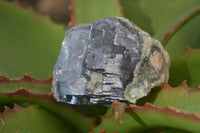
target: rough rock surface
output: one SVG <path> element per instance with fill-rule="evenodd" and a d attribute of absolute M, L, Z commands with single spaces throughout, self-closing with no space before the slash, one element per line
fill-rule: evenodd
<path fill-rule="evenodd" d="M 94 22 L 91 24 L 78 25 L 68 30 L 65 39 L 64 39 L 59 57 L 54 67 L 53 76 L 53 83 L 52 92 L 57 101 L 65 102 L 71 104 L 92 104 L 110 102 L 114 100 L 127 101 L 135 103 L 137 99 L 147 95 L 153 87 L 160 86 L 168 80 L 170 61 L 168 54 L 163 48 L 159 41 L 152 39 L 149 34 L 143 31 L 138 27 L 126 18 L 116 17 L 109 17 Z"/>

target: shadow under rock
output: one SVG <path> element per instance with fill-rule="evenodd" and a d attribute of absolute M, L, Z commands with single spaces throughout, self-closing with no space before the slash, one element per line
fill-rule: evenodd
<path fill-rule="evenodd" d="M 191 84 L 192 86 L 192 81 L 190 76 L 190 72 L 189 74 L 187 63 L 183 60 L 179 60 L 181 61 L 176 62 L 178 61 L 174 62 L 176 61 L 173 62 L 173 60 L 170 68 L 170 74 L 169 83 L 172 87 L 176 87 L 179 86 L 185 79 L 187 82 L 188 86 L 192 87 Z"/>
<path fill-rule="evenodd" d="M 156 98 L 158 93 L 161 89 L 161 87 L 155 87 L 157 88 L 153 88 L 150 93 L 146 96 L 139 99 L 137 101 L 136 105 L 141 106 L 146 105 L 144 104 L 148 102 L 149 103 L 153 103 Z"/>

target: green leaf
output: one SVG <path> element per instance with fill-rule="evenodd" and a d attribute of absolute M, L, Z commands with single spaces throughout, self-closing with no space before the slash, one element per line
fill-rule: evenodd
<path fill-rule="evenodd" d="M 61 118 L 67 122 L 68 123 L 70 123 L 66 125 L 72 126 L 80 132 L 88 132 L 93 124 L 93 121 L 85 117 L 78 112 L 71 106 L 66 104 L 60 103 L 59 103 L 55 100 L 50 92 L 51 86 L 51 78 L 47 79 L 37 79 L 33 78 L 26 74 L 22 77 L 17 79 L 11 79 L 1 76 L 0 77 L 0 105 L 6 105 L 6 106 L 11 103 L 16 103 L 20 105 L 25 106 L 32 104 L 36 105 L 51 112 L 53 116 L 54 115 L 59 117 L 59 119 Z M 79 129 L 80 125 L 84 126 L 83 127 Z"/>
<path fill-rule="evenodd" d="M 100 19 L 110 16 L 121 16 L 120 8 L 118 4 L 119 4 L 117 0 L 74 0 L 74 13 L 76 20 L 75 22 L 76 24 L 81 23 L 92 23 L 92 22 L 97 20 Z"/>
<path fill-rule="evenodd" d="M 118 122 L 115 115 L 112 115 L 103 119 L 101 124 L 97 127 L 93 129 L 94 133 L 102 131 L 109 132 L 121 132 L 125 133 L 134 132 L 144 131 L 148 129 L 157 128 L 161 128 L 170 127 L 183 130 L 190 132 L 198 132 L 200 129 L 199 125 L 200 123 L 200 118 L 197 114 L 187 113 L 181 111 L 171 107 L 165 107 L 161 108 L 151 104 L 146 104 L 146 105 L 142 107 L 134 105 L 130 105 L 130 106 L 125 112 L 123 115 L 123 123 L 121 126 Z M 124 106 L 119 104 L 118 104 L 117 106 Z"/>
<path fill-rule="evenodd" d="M 23 77 L 15 79 L 10 79 L 3 76 L 0 76 L 0 94 L 5 95 L 10 95 L 10 94 L 14 95 L 21 91 L 26 90 L 24 93 L 25 93 L 25 96 L 29 97 L 30 95 L 30 99 L 23 101 L 21 98 L 20 102 L 17 103 L 23 106 L 27 106 L 27 102 L 31 103 L 36 104 L 36 103 L 40 105 L 41 104 L 39 101 L 39 103 L 33 99 L 30 102 L 31 97 L 38 96 L 40 95 L 42 96 L 40 97 L 45 99 L 51 103 L 52 103 L 51 97 L 51 84 L 52 78 L 44 79 L 37 79 L 33 78 L 29 75 L 25 74 Z M 102 105 L 80 105 L 75 107 L 79 110 L 79 112 L 91 118 L 96 118 L 94 119 L 97 125 L 98 124 L 101 122 L 101 116 L 104 115 L 108 108 Z M 1 104 L 5 104 L 14 102 L 18 102 L 16 101 L 10 101 L 9 97 L 8 99 L 4 99 L 4 100 L 0 102 Z M 26 91 L 30 92 L 31 93 L 26 93 Z M 41 105 L 44 106 L 48 106 L 46 105 Z M 47 99 L 45 98 L 46 96 L 47 98 Z M 66 106 L 62 107 L 65 108 L 65 107 Z M 40 94 L 45 94 L 43 95 Z M 53 103 L 55 102 L 54 100 Z M 61 112 L 56 112 L 59 113 Z"/>
<path fill-rule="evenodd" d="M 156 98 L 152 101 L 156 106 L 160 106 L 162 107 L 167 106 L 169 105 L 179 109 L 182 110 L 192 113 L 192 112 L 196 112 L 200 113 L 200 106 L 198 101 L 200 101 L 200 88 L 189 88 L 186 83 L 187 82 L 183 82 L 179 87 L 175 88 L 170 87 L 168 84 L 165 85 L 162 90 L 161 90 L 156 94 Z"/>
<path fill-rule="evenodd" d="M 162 40 L 162 42 L 165 48 L 169 53 L 171 57 L 175 57 L 183 53 L 186 47 L 189 46 L 193 48 L 199 48 L 199 37 L 200 31 L 195 27 L 199 27 L 200 19 L 200 15 L 199 17 L 200 11 L 200 6 L 197 6 L 199 7 L 193 9 L 188 13 L 181 18 L 176 19 L 178 20 L 176 24 L 176 25 L 171 26 L 169 25 L 167 26 L 169 27 L 162 30 L 165 31 L 165 33 L 161 32 L 156 35 L 155 37 L 159 39 L 160 37 Z M 166 32 L 167 30 L 169 32 Z"/>
<path fill-rule="evenodd" d="M 129 18 L 131 20 L 136 24 L 149 33 L 157 39 L 161 41 L 162 41 L 164 37 L 167 32 L 173 31 L 173 28 L 184 20 L 188 14 L 192 16 L 193 17 L 189 17 L 189 23 L 185 24 L 178 29 L 175 29 L 176 34 L 173 35 L 169 41 L 165 44 L 165 48 L 169 53 L 170 57 L 175 57 L 181 54 L 185 50 L 186 46 L 189 46 L 193 48 L 199 48 L 199 44 L 200 40 L 199 36 L 200 32 L 197 27 L 199 27 L 200 21 L 200 16 L 198 15 L 200 11 L 197 10 L 196 14 L 195 15 L 190 12 L 195 11 L 196 7 L 199 8 L 200 2 L 199 0 L 194 0 L 190 1 L 186 0 L 175 0 L 171 1 L 161 0 L 150 0 L 152 1 L 144 0 L 121 0 L 122 6 L 124 7 L 124 11 L 125 17 Z"/>
<path fill-rule="evenodd" d="M 121 0 L 121 3 L 124 8 L 124 16 L 131 20 L 137 25 L 152 35 L 152 36 L 161 31 L 164 27 L 170 23 L 175 22 L 173 21 L 186 13 L 195 7 L 200 4 L 200 1 L 198 0 L 194 0 L 190 1 L 186 0 L 172 0 L 174 1 L 166 0 L 150 0 L 152 1 L 146 0 Z M 177 20 L 175 23 L 176 24 Z"/>
<path fill-rule="evenodd" d="M 200 61 L 199 63 L 200 57 L 200 51 L 199 49 L 195 50 L 188 48 L 187 49 L 182 55 L 171 59 L 172 63 L 170 69 L 170 73 L 169 84 L 174 87 L 180 85 L 181 83 L 183 84 L 175 89 L 170 88 L 172 87 L 165 87 L 160 91 L 159 92 L 159 88 L 154 88 L 150 94 L 146 97 L 138 101 L 139 105 L 143 105 L 145 101 L 148 101 L 158 106 L 165 106 L 170 105 L 182 110 L 184 110 L 190 112 L 199 112 L 200 114 L 200 109 L 197 102 L 195 101 L 199 101 L 200 93 L 199 89 L 190 89 L 187 85 L 187 84 L 191 87 L 195 88 L 195 87 L 199 88 L 200 83 L 199 79 L 200 71 Z"/>
<path fill-rule="evenodd" d="M 187 82 L 188 86 L 195 88 L 195 87 L 199 88 L 200 83 L 199 79 L 200 71 L 200 61 L 199 63 L 200 57 L 200 50 L 198 49 L 194 50 L 194 49 L 187 48 L 185 52 L 181 55 L 175 58 L 171 58 L 170 76 L 169 81 L 168 81 L 171 86 L 180 88 L 183 86 L 178 86 L 182 83 L 182 81 L 185 86 L 187 86 L 185 82 Z M 193 112 L 200 112 L 200 107 L 199 109 L 197 105 L 196 107 L 196 101 L 200 100 L 200 99 L 197 98 L 200 97 L 199 91 L 198 93 L 194 94 L 198 96 L 192 97 L 194 96 L 189 97 L 189 99 L 188 100 L 187 95 L 189 96 L 195 93 L 195 92 L 186 90 L 189 87 L 185 87 L 185 89 L 183 89 L 171 90 L 166 92 L 162 90 L 163 91 L 159 92 L 160 88 L 156 88 L 152 89 L 152 91 L 148 96 L 141 99 L 138 102 L 139 105 L 143 105 L 146 101 L 148 101 L 155 104 L 159 106 L 164 106 L 171 105 L 180 109 L 186 110 L 189 111 L 193 108 Z M 172 98 L 174 97 L 178 98 L 176 99 Z M 155 103 L 153 102 L 157 102 L 160 104 Z"/>
<path fill-rule="evenodd" d="M 199 77 L 200 73 L 200 50 L 195 50 L 189 49 L 185 51 L 184 54 L 181 55 L 175 58 L 172 58 L 171 61 L 172 63 L 170 69 L 170 73 L 169 84 L 173 86 L 177 86 L 185 80 L 186 80 L 189 86 L 192 87 L 197 87 L 200 83 Z"/>
<path fill-rule="evenodd" d="M 98 104 L 96 105 L 78 105 L 76 106 L 79 112 L 84 115 L 95 120 L 95 124 L 98 125 L 101 121 L 101 117 L 105 114 L 108 109 L 108 107 L 103 106 L 105 105 Z"/>
<path fill-rule="evenodd" d="M 160 40 L 163 45 L 165 45 L 166 42 L 169 41 L 172 36 L 183 27 L 189 22 L 197 16 L 198 16 L 198 15 L 200 12 L 200 6 L 197 6 L 197 7 L 193 9 L 187 13 L 182 16 L 181 15 L 178 19 L 177 17 L 177 20 L 170 25 L 171 24 L 166 25 L 166 26 L 163 30 L 163 31 L 157 33 L 155 36 L 158 40 Z"/>
<path fill-rule="evenodd" d="M 36 107 L 31 105 L 25 108 L 23 108 L 15 104 L 15 106 L 13 110 L 8 108 L 2 113 L 0 113 L 1 124 L 0 125 L 0 132 L 14 133 L 15 132 L 26 133 L 30 132 L 34 133 L 38 132 L 47 133 L 63 133 L 63 131 L 67 132 L 71 132 L 71 133 L 75 132 L 75 128 L 68 122 L 62 119 L 61 117 L 54 115 L 50 112 L 44 109 Z"/>
<path fill-rule="evenodd" d="M 0 74 L 9 77 L 18 77 L 26 73 L 28 73 L 35 77 L 40 78 L 44 78 L 52 75 L 53 66 L 57 59 L 62 41 L 65 35 L 65 30 L 63 26 L 59 26 L 53 23 L 47 18 L 39 16 L 31 10 L 27 10 L 20 7 L 14 2 L 11 3 L 0 0 L 0 59 L 1 63 L 0 68 Z"/>
<path fill-rule="evenodd" d="M 50 111 L 56 115 L 60 117 L 61 117 L 69 122 L 78 129 L 82 132 L 88 132 L 93 124 L 93 121 L 85 117 L 80 114 L 75 110 L 71 107 L 69 105 L 56 102 L 52 95 L 48 94 L 41 94 L 28 92 L 28 91 L 24 89 L 20 89 L 20 90 L 10 93 L 0 93 L 0 104 L 5 104 L 14 103 L 21 104 L 25 102 L 38 105 L 45 109 L 49 110 Z M 79 128 L 81 124 L 82 128 Z"/>
<path fill-rule="evenodd" d="M 124 113 L 118 113 L 123 111 L 124 103 L 114 102 L 113 104 L 104 117 L 103 116 L 102 123 L 98 127 L 94 128 L 94 132 L 97 132 L 105 130 L 107 132 L 116 132 L 114 131 L 123 132 L 139 132 L 143 131 L 152 132 L 166 128 L 166 127 L 170 129 L 168 132 L 195 132 L 199 131 L 200 117 L 200 104 L 196 101 L 200 101 L 200 88 L 191 89 L 187 85 L 184 81 L 179 87 L 175 88 L 171 87 L 167 82 L 161 90 L 153 89 L 151 93 L 145 98 L 139 100 L 137 104 L 141 105 L 143 106 L 130 105 L 130 108 L 124 110 Z M 150 104 L 142 105 L 141 102 L 142 100 L 150 102 L 155 105 Z M 187 124 L 188 125 L 193 128 L 188 128 Z M 120 125 L 119 119 L 122 124 Z"/>
<path fill-rule="evenodd" d="M 52 78 L 45 79 L 41 80 L 43 79 L 36 79 L 31 77 L 31 76 L 27 74 L 22 77 L 17 79 L 10 79 L 0 75 L 0 93 L 5 93 L 17 91 L 18 89 L 22 88 L 26 89 L 26 90 L 31 92 L 34 93 L 46 94 L 51 92 L 51 84 Z"/>

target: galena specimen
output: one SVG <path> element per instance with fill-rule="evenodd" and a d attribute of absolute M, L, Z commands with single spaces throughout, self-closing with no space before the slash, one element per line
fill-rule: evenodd
<path fill-rule="evenodd" d="M 155 40 L 147 33 L 142 30 L 126 18 L 118 17 L 109 17 L 94 22 L 91 24 L 84 24 L 78 25 L 68 30 L 64 39 L 59 57 L 54 67 L 53 76 L 53 84 L 52 91 L 53 95 L 57 101 L 73 104 L 93 104 L 111 102 L 114 100 L 127 101 L 131 103 L 135 103 L 137 99 L 147 95 L 153 87 L 160 86 L 164 84 L 168 80 L 170 61 L 169 56 L 162 46 L 159 41 Z"/>

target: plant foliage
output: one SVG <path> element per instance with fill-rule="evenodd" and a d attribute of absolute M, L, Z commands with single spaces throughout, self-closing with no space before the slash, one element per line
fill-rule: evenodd
<path fill-rule="evenodd" d="M 110 133 L 112 132 L 125 133 L 135 132 L 140 133 L 146 132 L 151 133 L 159 132 L 168 133 L 176 133 L 199 132 L 200 116 L 200 77 L 200 61 L 199 37 L 200 33 L 199 27 L 200 21 L 200 0 L 176 0 L 172 1 L 160 0 L 87 0 L 70 0 L 69 12 L 71 13 L 71 20 L 68 26 L 72 26 L 81 23 L 90 23 L 96 20 L 109 16 L 124 16 L 131 20 L 152 36 L 161 41 L 164 47 L 169 53 L 171 58 L 170 79 L 162 88 L 154 88 L 149 95 L 137 101 L 136 105 L 131 105 L 127 108 L 127 104 L 114 101 L 110 108 L 100 105 L 90 105 L 74 106 L 56 102 L 51 93 L 52 70 L 60 49 L 61 43 L 65 35 L 65 26 L 53 23 L 48 17 L 40 16 L 31 9 L 24 9 L 17 4 L 17 1 L 11 2 L 0 0 L 0 62 L 1 60 L 0 70 L 0 132 L 16 132 L 25 133 L 29 132 L 58 133 L 67 132 L 72 133 L 77 132 Z"/>

